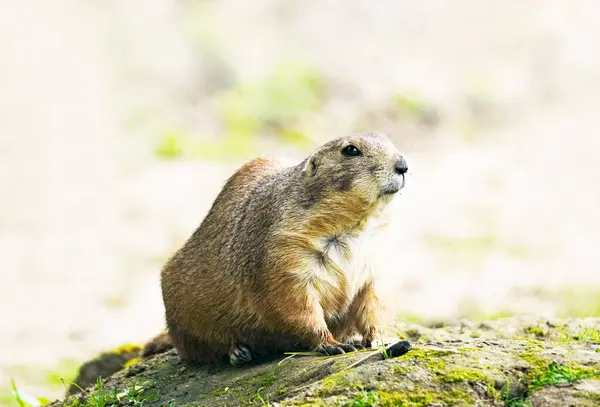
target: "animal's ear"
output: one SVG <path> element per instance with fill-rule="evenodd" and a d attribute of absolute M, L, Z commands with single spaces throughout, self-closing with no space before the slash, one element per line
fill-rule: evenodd
<path fill-rule="evenodd" d="M 307 176 L 311 177 L 315 175 L 319 165 L 319 158 L 318 153 L 314 153 L 306 159 L 303 169 L 303 173 Z"/>

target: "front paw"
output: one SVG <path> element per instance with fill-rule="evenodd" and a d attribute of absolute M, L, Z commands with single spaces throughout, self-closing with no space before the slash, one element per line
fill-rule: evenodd
<path fill-rule="evenodd" d="M 357 347 L 352 344 L 334 343 L 336 344 L 322 344 L 317 347 L 314 351 L 322 354 L 328 356 L 348 353 L 357 351 Z"/>
<path fill-rule="evenodd" d="M 351 345 L 357 349 L 355 350 L 364 350 L 371 347 L 371 346 L 370 342 L 368 345 L 364 340 L 357 340 L 350 342 L 350 346 Z"/>

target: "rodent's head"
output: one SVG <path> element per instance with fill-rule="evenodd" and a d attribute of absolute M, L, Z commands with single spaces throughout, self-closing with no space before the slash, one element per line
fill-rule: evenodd
<path fill-rule="evenodd" d="M 303 162 L 303 174 L 309 181 L 310 187 L 308 193 L 321 196 L 325 193 L 349 192 L 373 203 L 382 199 L 387 201 L 404 186 L 406 174 L 408 170 L 407 164 L 404 158 L 398 151 L 387 136 L 383 134 L 367 134 L 337 138 L 323 145 Z"/>

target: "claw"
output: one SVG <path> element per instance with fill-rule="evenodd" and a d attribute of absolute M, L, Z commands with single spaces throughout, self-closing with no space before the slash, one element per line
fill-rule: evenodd
<path fill-rule="evenodd" d="M 318 346 L 315 350 L 315 352 L 318 352 L 328 356 L 353 352 L 357 351 L 357 347 L 353 344 L 347 344 L 338 343 L 334 344 L 323 344 Z"/>
<path fill-rule="evenodd" d="M 252 355 L 249 349 L 243 345 L 237 344 L 231 347 L 229 354 L 230 363 L 234 366 L 240 366 L 252 360 Z"/>
<path fill-rule="evenodd" d="M 333 356 L 331 355 L 341 354 L 345 353 L 343 349 L 340 347 L 335 345 L 327 344 L 322 344 L 324 345 L 320 345 L 314 350 L 327 356 Z"/>
<path fill-rule="evenodd" d="M 344 352 L 348 353 L 349 352 L 353 352 L 357 351 L 357 348 L 351 344 L 339 344 L 339 348 L 340 346 L 344 351 Z"/>
<path fill-rule="evenodd" d="M 350 343 L 350 344 L 356 348 L 356 350 L 365 350 L 366 348 L 361 340 L 357 340 Z"/>

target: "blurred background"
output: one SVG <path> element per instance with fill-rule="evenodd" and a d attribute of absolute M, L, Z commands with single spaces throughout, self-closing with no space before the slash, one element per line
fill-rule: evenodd
<path fill-rule="evenodd" d="M 139 0 L 94 2 L 2 0 L 0 12 L 0 405 L 13 405 L 9 380 L 13 376 L 22 391 L 52 399 L 65 392 L 58 377 L 72 378 L 81 362 L 120 344 L 145 341 L 164 327 L 158 276 L 162 264 L 199 224 L 226 178 L 243 161 L 258 155 L 284 155 L 299 160 L 327 139 L 356 132 L 386 131 L 407 157 L 411 173 L 406 190 L 394 206 L 397 223 L 381 245 L 381 269 L 399 317 L 418 321 L 489 318 L 524 313 L 551 316 L 600 316 L 600 216 L 600 152 L 600 55 L 597 51 L 599 2 L 593 0 L 547 2 L 542 0 L 468 1 L 266 0 L 242 1 Z"/>

